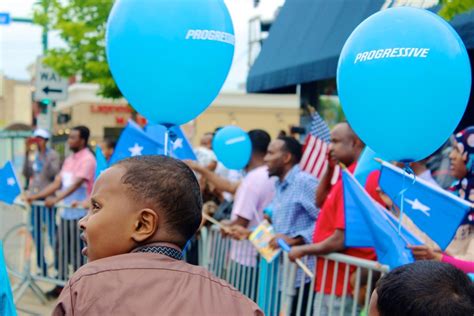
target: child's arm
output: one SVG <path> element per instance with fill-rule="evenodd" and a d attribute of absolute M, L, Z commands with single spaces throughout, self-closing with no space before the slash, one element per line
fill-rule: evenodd
<path fill-rule="evenodd" d="M 458 259 L 457 258 L 451 257 L 445 254 L 443 254 L 441 260 L 441 262 L 449 263 L 450 264 L 467 273 L 474 273 L 474 261 L 470 261 Z"/>

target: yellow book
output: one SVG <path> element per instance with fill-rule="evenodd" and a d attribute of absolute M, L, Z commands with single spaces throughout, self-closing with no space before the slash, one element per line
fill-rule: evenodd
<path fill-rule="evenodd" d="M 274 249 L 269 246 L 270 241 L 272 240 L 275 235 L 274 230 L 271 224 L 265 219 L 252 233 L 249 237 L 250 242 L 251 242 L 263 258 L 269 263 L 273 261 L 280 253 L 282 249 Z"/>

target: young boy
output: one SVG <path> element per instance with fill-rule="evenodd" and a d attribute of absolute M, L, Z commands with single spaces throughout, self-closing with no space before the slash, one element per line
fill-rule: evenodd
<path fill-rule="evenodd" d="M 192 171 L 182 162 L 163 156 L 142 156 L 123 160 L 104 172 L 95 183 L 91 197 L 91 206 L 87 215 L 79 223 L 85 245 L 83 252 L 90 261 L 75 273 L 62 292 L 52 315 L 263 315 L 258 306 L 225 282 L 213 276 L 207 270 L 183 262 L 181 250 L 200 226 L 202 201 L 198 183 Z"/>
<path fill-rule="evenodd" d="M 474 285 L 466 274 L 449 264 L 433 261 L 416 261 L 416 262 L 399 267 L 391 271 L 379 280 L 371 298 L 369 310 L 369 316 L 397 316 L 401 315 L 432 316 L 457 315 L 474 315 Z"/>

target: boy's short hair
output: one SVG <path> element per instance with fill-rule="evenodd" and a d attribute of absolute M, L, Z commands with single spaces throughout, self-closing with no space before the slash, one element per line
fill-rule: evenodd
<path fill-rule="evenodd" d="M 120 161 L 116 164 L 124 167 L 126 171 L 121 180 L 128 187 L 133 198 L 138 201 L 144 201 L 151 202 L 156 212 L 159 208 L 164 215 L 166 223 L 170 233 L 178 233 L 181 240 L 180 246 L 184 247 L 185 243 L 195 234 L 200 225 L 202 217 L 202 198 L 200 188 L 197 180 L 194 174 L 188 166 L 182 162 L 173 158 L 162 156 L 137 156 Z"/>
<path fill-rule="evenodd" d="M 377 285 L 377 308 L 381 316 L 402 315 L 427 315 L 431 316 L 452 315 L 474 315 L 474 287 L 472 282 L 467 275 L 458 269 L 446 263 L 430 261 L 417 261 L 417 262 L 399 267 L 393 270 L 382 278 Z"/>

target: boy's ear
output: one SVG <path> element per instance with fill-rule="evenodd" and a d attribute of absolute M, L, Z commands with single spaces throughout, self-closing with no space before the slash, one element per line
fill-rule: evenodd
<path fill-rule="evenodd" d="M 150 237 L 154 235 L 158 227 L 158 214 L 154 211 L 150 209 L 146 208 L 145 209 L 141 209 L 138 213 L 135 224 L 134 230 L 132 235 L 132 239 L 137 243 L 140 243 L 146 240 Z"/>

